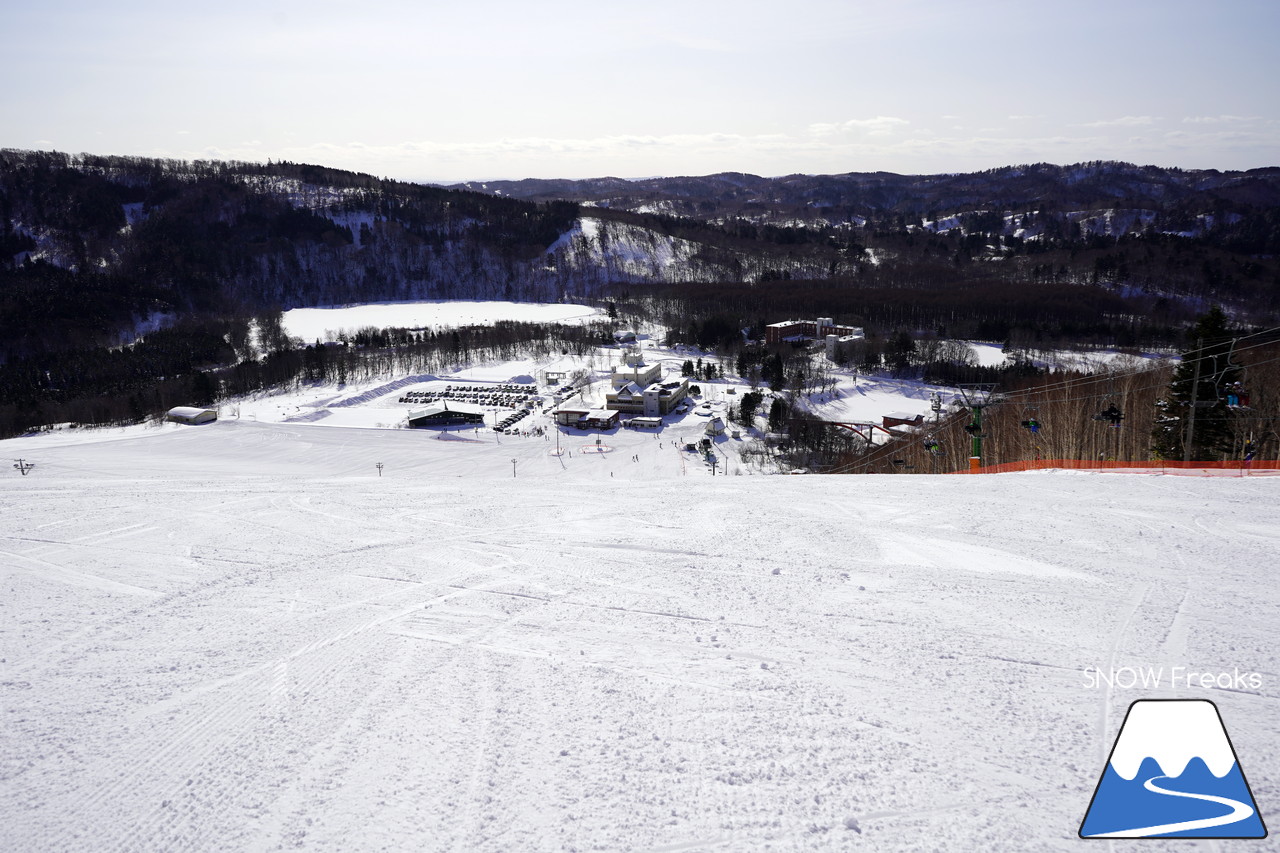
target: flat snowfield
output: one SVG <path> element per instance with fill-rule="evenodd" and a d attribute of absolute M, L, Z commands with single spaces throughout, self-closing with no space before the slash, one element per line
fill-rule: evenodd
<path fill-rule="evenodd" d="M 607 318 L 600 310 L 585 305 L 550 303 L 478 302 L 454 300 L 372 303 L 343 307 L 294 309 L 283 313 L 283 326 L 289 334 L 308 342 L 331 339 L 331 335 L 341 331 L 354 332 L 367 327 L 384 328 L 423 328 L 454 327 L 472 324 L 491 324 L 498 321 L 514 321 L 536 323 L 578 323 Z"/>
<path fill-rule="evenodd" d="M 677 450 L 659 438 L 609 453 L 552 457 L 544 440 L 435 441 L 420 432 L 222 423 L 125 435 L 45 436 L 3 442 L 7 455 L 36 462 L 31 474 L 0 477 L 0 847 L 11 851 L 358 850 L 491 851 L 1080 850 L 1076 834 L 1129 703 L 1140 698 L 1210 698 L 1216 703 L 1265 820 L 1280 822 L 1280 642 L 1280 479 L 1051 473 L 980 476 L 681 476 Z M 1259 682 L 1171 686 L 1172 671 L 1256 674 Z M 1162 669 L 1158 685 L 1133 688 L 1125 667 Z M 1119 670 L 1123 686 L 1100 683 L 1087 669 Z M 1186 849 L 1187 842 L 1146 842 L 1131 850 Z"/>

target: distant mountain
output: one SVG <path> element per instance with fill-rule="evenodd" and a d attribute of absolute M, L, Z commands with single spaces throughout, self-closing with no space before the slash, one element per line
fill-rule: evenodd
<path fill-rule="evenodd" d="M 976 214 L 997 214 L 1006 220 L 1006 234 L 1017 231 L 1022 220 L 1055 218 L 1062 226 L 1080 225 L 1083 236 L 1098 234 L 1109 236 L 1154 231 L 1190 237 L 1217 233 L 1225 239 L 1244 236 L 1240 223 L 1280 206 L 1280 166 L 1242 172 L 1188 171 L 1105 161 L 1062 166 L 1043 164 L 1005 167 L 977 173 L 912 176 L 884 172 L 766 177 L 737 173 L 627 181 L 622 179 L 493 181 L 457 184 L 457 188 L 534 201 L 567 200 L 609 209 L 687 217 L 717 222 L 739 219 L 760 223 L 811 226 L 873 225 L 947 229 Z M 1258 251 L 1278 251 L 1274 230 L 1255 243 Z"/>

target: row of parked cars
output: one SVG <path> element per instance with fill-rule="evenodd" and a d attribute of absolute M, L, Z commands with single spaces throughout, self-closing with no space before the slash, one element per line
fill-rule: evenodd
<path fill-rule="evenodd" d="M 520 409 L 505 418 L 496 425 L 495 429 L 500 432 L 504 432 L 512 428 L 521 420 L 529 414 L 529 409 Z"/>
<path fill-rule="evenodd" d="M 536 391 L 535 385 L 499 384 L 478 386 L 448 386 L 442 391 L 414 391 L 408 392 L 399 398 L 399 402 L 420 405 L 442 400 L 451 400 L 479 405 L 506 408 L 514 408 L 526 405 Z"/>

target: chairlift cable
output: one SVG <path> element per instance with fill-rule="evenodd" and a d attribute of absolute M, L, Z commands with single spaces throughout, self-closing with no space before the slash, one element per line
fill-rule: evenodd
<path fill-rule="evenodd" d="M 1142 374 L 1152 370 L 1151 365 L 1142 365 L 1122 371 L 1107 371 L 1103 373 L 1095 373 L 1064 380 L 1040 387 L 1036 392 L 1047 392 L 1059 387 L 1064 388 L 1079 384 L 1087 384 Z M 1275 340 L 1269 340 L 1242 347 L 1234 347 L 1235 351 L 1242 352 L 1279 343 Z M 1249 338 L 1280 331 L 1280 326 L 1232 339 L 1236 343 Z M 1182 359 L 1193 358 L 1211 348 L 1210 346 L 1202 346 L 1183 352 Z M 1025 391 L 1012 391 L 1006 393 L 1005 397 L 1014 398 L 1030 393 Z M 1256 363 L 1260 365 L 1274 359 Z"/>

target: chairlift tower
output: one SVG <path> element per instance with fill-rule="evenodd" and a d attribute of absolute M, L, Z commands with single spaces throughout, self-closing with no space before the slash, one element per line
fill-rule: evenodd
<path fill-rule="evenodd" d="M 985 436 L 982 430 L 982 414 L 984 409 L 999 402 L 995 393 L 996 383 L 975 383 L 958 385 L 965 406 L 973 413 L 973 420 L 965 429 L 971 436 L 970 471 L 976 473 L 982 466 L 982 440 Z"/>

